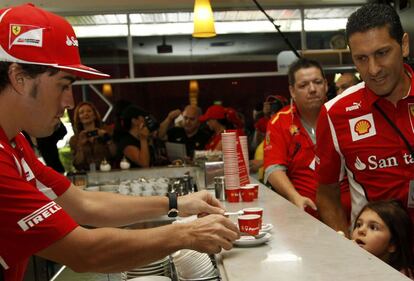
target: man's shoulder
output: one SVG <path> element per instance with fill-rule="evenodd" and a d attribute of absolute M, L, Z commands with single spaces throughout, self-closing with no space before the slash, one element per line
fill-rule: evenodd
<path fill-rule="evenodd" d="M 362 101 L 366 92 L 365 83 L 361 81 L 361 83 L 355 85 L 349 88 L 342 93 L 331 100 L 325 103 L 324 106 L 329 114 L 334 114 L 337 112 L 350 112 L 354 110 L 359 109 L 363 106 Z"/>
<path fill-rule="evenodd" d="M 286 118 L 291 119 L 294 112 L 294 108 L 291 106 L 289 105 L 284 107 L 271 117 L 269 121 L 270 124 L 273 125 L 278 122 L 283 122 Z"/>

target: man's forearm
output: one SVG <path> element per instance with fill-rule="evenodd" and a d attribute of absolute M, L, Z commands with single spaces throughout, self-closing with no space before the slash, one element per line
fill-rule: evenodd
<path fill-rule="evenodd" d="M 349 232 L 347 220 L 346 216 L 341 203 L 341 196 L 340 191 L 339 184 L 331 184 L 329 185 L 319 185 L 317 192 L 317 205 L 319 214 L 322 221 L 326 224 L 332 228 L 337 231 L 343 231 L 348 238 Z"/>
<path fill-rule="evenodd" d="M 161 227 L 139 230 L 128 230 L 113 228 L 86 229 L 79 227 L 74 230 L 61 240 L 56 242 L 50 247 L 39 252 L 38 255 L 43 257 L 66 265 L 78 272 L 119 272 L 150 263 L 182 248 L 187 248 L 188 238 L 182 230 L 185 226 L 171 225 Z M 173 238 L 170 233 L 174 233 Z"/>
<path fill-rule="evenodd" d="M 287 199 L 292 202 L 294 202 L 295 196 L 296 198 L 299 194 L 287 176 L 285 171 L 281 170 L 276 170 L 272 172 L 268 178 L 268 181 L 271 185 L 274 190 L 281 195 Z"/>
<path fill-rule="evenodd" d="M 129 196 L 117 194 L 101 192 L 88 192 L 80 190 L 73 186 L 56 200 L 77 222 L 84 225 L 97 226 L 121 226 L 131 224 L 141 220 L 152 218 L 167 214 L 168 210 L 168 198 L 159 196 L 143 197 Z"/>

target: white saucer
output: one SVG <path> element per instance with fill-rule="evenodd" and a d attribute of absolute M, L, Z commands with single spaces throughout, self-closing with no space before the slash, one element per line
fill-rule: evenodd
<path fill-rule="evenodd" d="M 271 236 L 273 236 L 269 233 L 265 233 L 267 234 L 263 237 L 258 239 L 252 236 L 241 236 L 241 238 L 237 240 L 234 241 L 233 244 L 240 247 L 248 247 L 257 246 L 265 243 L 270 240 Z"/>
<path fill-rule="evenodd" d="M 260 231 L 269 233 L 273 228 L 273 225 L 270 223 L 264 223 L 263 222 L 262 227 Z"/>

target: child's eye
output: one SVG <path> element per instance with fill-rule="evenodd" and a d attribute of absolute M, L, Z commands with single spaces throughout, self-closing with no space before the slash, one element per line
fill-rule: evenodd
<path fill-rule="evenodd" d="M 374 224 L 370 224 L 369 227 L 371 230 L 375 231 L 379 230 L 379 229 L 378 225 Z"/>

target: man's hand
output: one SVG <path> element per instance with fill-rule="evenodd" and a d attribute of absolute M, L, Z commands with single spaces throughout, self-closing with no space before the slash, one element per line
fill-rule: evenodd
<path fill-rule="evenodd" d="M 317 206 L 316 205 L 312 200 L 307 197 L 302 196 L 298 195 L 292 201 L 292 203 L 296 205 L 298 207 L 303 210 L 305 210 L 306 207 L 309 207 L 316 211 L 317 210 Z"/>
<path fill-rule="evenodd" d="M 176 118 L 181 114 L 181 110 L 177 109 L 176 110 L 170 111 L 167 117 L 170 123 L 176 119 L 174 118 Z"/>
<path fill-rule="evenodd" d="M 204 190 L 199 192 L 190 194 L 185 196 L 178 197 L 178 208 L 180 216 L 184 217 L 192 215 L 215 214 L 224 214 L 224 209 L 220 202 L 216 198 L 212 196 L 212 194 Z"/>
<path fill-rule="evenodd" d="M 239 230 L 233 222 L 227 218 L 221 215 L 208 215 L 187 224 L 182 224 L 187 227 L 187 232 L 189 244 L 189 248 L 201 252 L 212 254 L 221 252 L 222 249 L 229 250 L 233 247 L 233 241 L 240 237 Z"/>

